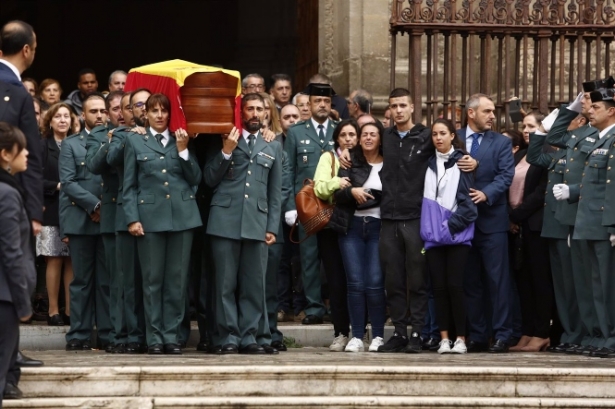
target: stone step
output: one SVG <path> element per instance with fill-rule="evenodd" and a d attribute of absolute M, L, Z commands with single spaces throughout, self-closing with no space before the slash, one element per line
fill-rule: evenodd
<path fill-rule="evenodd" d="M 54 398 L 37 398 L 3 402 L 5 408 L 39 408 L 50 409 L 73 408 L 149 409 L 162 408 L 186 409 L 201 408 L 233 408 L 276 409 L 295 408 L 299 409 L 322 408 L 345 408 L 368 407 L 415 409 L 422 408 L 456 409 L 461 408 L 562 408 L 572 409 L 593 408 L 615 408 L 615 399 L 527 398 L 474 398 L 415 396 L 411 397 L 401 396 L 390 396 L 384 397 L 360 396 L 316 397 L 294 396 L 292 397 L 194 397 L 146 398 L 128 397 Z"/>
<path fill-rule="evenodd" d="M 20 346 L 22 349 L 39 351 L 46 350 L 64 350 L 66 343 L 65 336 L 69 328 L 68 326 L 63 326 L 59 327 L 43 325 L 30 325 L 20 325 Z M 284 336 L 294 338 L 297 344 L 307 347 L 324 347 L 330 345 L 333 339 L 334 333 L 332 324 L 313 325 L 307 326 L 296 323 L 282 323 L 279 327 Z M 196 323 L 193 321 L 188 346 L 196 346 L 199 341 L 199 332 Z M 385 339 L 388 339 L 393 333 L 394 327 L 385 327 Z M 371 330 L 368 326 L 368 328 L 371 337 Z"/>

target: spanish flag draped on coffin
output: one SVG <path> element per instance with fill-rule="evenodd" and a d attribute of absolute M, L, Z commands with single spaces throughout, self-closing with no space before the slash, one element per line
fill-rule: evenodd
<path fill-rule="evenodd" d="M 180 127 L 186 129 L 190 133 L 229 133 L 234 125 L 241 130 L 241 117 L 240 113 L 241 97 L 241 77 L 238 71 L 230 70 L 197 64 L 186 61 L 175 59 L 134 68 L 129 71 L 126 82 L 125 91 L 129 92 L 141 88 L 146 88 L 153 93 L 163 93 L 170 99 L 171 107 L 170 130 L 174 131 Z"/>

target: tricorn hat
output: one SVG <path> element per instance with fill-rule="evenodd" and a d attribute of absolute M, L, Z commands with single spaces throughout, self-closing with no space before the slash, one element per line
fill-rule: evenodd
<path fill-rule="evenodd" d="M 331 97 L 337 95 L 331 86 L 331 85 L 324 83 L 310 83 L 302 93 L 311 96 L 322 96 Z"/>
<path fill-rule="evenodd" d="M 602 88 L 612 88 L 615 84 L 615 79 L 611 76 L 605 79 L 595 80 L 583 83 L 583 92 L 590 92 L 598 90 Z"/>
<path fill-rule="evenodd" d="M 614 101 L 615 97 L 615 89 L 611 88 L 600 88 L 590 93 L 591 102 L 610 101 Z"/>

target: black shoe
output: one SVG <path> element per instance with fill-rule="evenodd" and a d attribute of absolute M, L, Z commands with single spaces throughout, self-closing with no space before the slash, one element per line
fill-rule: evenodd
<path fill-rule="evenodd" d="M 125 353 L 130 354 L 140 354 L 145 353 L 147 349 L 144 344 L 136 342 L 131 342 L 126 345 L 125 349 Z"/>
<path fill-rule="evenodd" d="M 264 350 L 266 354 L 279 354 L 279 352 L 276 348 L 272 346 L 267 344 L 262 344 L 264 345 L 261 345 Z"/>
<path fill-rule="evenodd" d="M 124 343 L 118 343 L 120 344 L 115 344 L 115 346 L 113 350 L 113 353 L 117 353 L 122 354 L 126 353 L 126 351 L 127 345 Z"/>
<path fill-rule="evenodd" d="M 420 353 L 422 349 L 422 340 L 418 333 L 419 332 L 412 332 L 408 340 L 407 347 L 406 345 L 405 352 L 408 353 Z"/>
<path fill-rule="evenodd" d="M 592 352 L 595 352 L 599 350 L 599 348 L 589 345 L 584 347 L 580 350 L 579 351 L 581 354 L 589 356 Z"/>
<path fill-rule="evenodd" d="M 182 353 L 182 349 L 180 345 L 176 344 L 165 344 L 164 347 L 164 353 L 166 354 L 170 354 L 181 355 Z"/>
<path fill-rule="evenodd" d="M 66 324 L 65 323 L 60 315 L 61 314 L 56 314 L 52 316 L 50 316 L 47 318 L 47 322 L 49 326 L 63 326 Z"/>
<path fill-rule="evenodd" d="M 70 326 L 70 316 L 65 314 L 63 311 L 61 314 L 62 319 L 64 323 L 64 325 L 66 325 Z"/>
<path fill-rule="evenodd" d="M 82 346 L 83 342 L 80 340 L 76 339 L 72 339 L 68 341 L 66 345 L 66 350 L 69 351 L 78 351 L 83 349 Z"/>
<path fill-rule="evenodd" d="M 569 348 L 571 344 L 567 343 L 560 343 L 560 344 L 552 346 L 547 347 L 547 349 L 545 349 L 549 352 L 556 353 L 565 353 L 565 351 Z"/>
<path fill-rule="evenodd" d="M 232 344 L 225 344 L 225 345 L 221 347 L 221 354 L 237 354 L 238 352 L 238 348 L 236 345 Z"/>
<path fill-rule="evenodd" d="M 408 337 L 398 334 L 396 331 L 390 339 L 383 345 L 379 346 L 378 352 L 391 353 L 397 352 L 401 352 L 405 349 L 408 344 Z"/>
<path fill-rule="evenodd" d="M 508 344 L 502 340 L 498 339 L 494 342 L 494 343 L 488 350 L 489 353 L 504 353 L 508 352 L 509 348 Z"/>
<path fill-rule="evenodd" d="M 3 398 L 8 400 L 11 399 L 15 400 L 16 399 L 21 399 L 23 398 L 23 394 L 21 390 L 15 385 L 11 383 L 7 382 L 4 389 Z"/>
<path fill-rule="evenodd" d="M 163 345 L 161 344 L 152 344 L 154 345 L 148 346 L 148 350 L 147 352 L 148 354 L 159 355 L 163 354 Z"/>
<path fill-rule="evenodd" d="M 600 355 L 600 358 L 615 358 L 615 350 L 609 348 L 610 352 L 609 352 L 605 354 L 604 353 Z"/>
<path fill-rule="evenodd" d="M 115 353 L 115 344 L 111 343 L 107 343 L 109 344 L 105 344 L 101 345 L 101 349 L 105 349 L 103 350 L 107 353 Z"/>
<path fill-rule="evenodd" d="M 93 349 L 91 345 L 91 341 L 89 340 L 86 340 L 82 341 L 81 349 L 89 351 Z"/>
<path fill-rule="evenodd" d="M 187 343 L 184 341 L 180 341 L 179 344 L 180 348 L 184 349 L 185 348 L 186 348 Z"/>
<path fill-rule="evenodd" d="M 589 356 L 592 357 L 606 358 L 610 354 L 614 352 L 615 352 L 615 351 L 609 348 L 604 347 L 599 349 L 589 352 Z"/>
<path fill-rule="evenodd" d="M 583 348 L 581 345 L 577 344 L 569 344 L 569 346 L 565 351 L 566 354 L 577 354 L 577 349 L 579 349 Z"/>
<path fill-rule="evenodd" d="M 467 352 L 470 353 L 478 353 L 485 352 L 489 349 L 488 344 L 474 341 L 470 340 L 467 344 Z"/>
<path fill-rule="evenodd" d="M 272 342 L 271 346 L 281 352 L 287 351 L 287 348 L 285 344 L 284 346 L 284 343 L 280 341 L 276 341 Z"/>
<path fill-rule="evenodd" d="M 315 315 L 308 315 L 302 320 L 302 324 L 305 325 L 310 325 L 321 324 L 323 323 L 323 319 L 322 318 Z"/>
<path fill-rule="evenodd" d="M 255 343 L 254 344 L 250 344 L 240 349 L 239 353 L 244 354 L 266 354 L 265 349 L 261 346 Z"/>
<path fill-rule="evenodd" d="M 20 351 L 18 351 L 17 358 L 15 364 L 20 367 L 39 367 L 44 365 L 43 361 L 33 359 L 26 356 Z"/>
<path fill-rule="evenodd" d="M 206 342 L 202 341 L 197 344 L 196 350 L 202 352 L 206 352 L 208 351 L 208 347 Z"/>
<path fill-rule="evenodd" d="M 432 337 L 430 337 L 427 341 L 423 342 L 422 347 L 423 350 L 436 351 L 438 350 L 440 340 Z"/>
<path fill-rule="evenodd" d="M 222 346 L 218 345 L 213 346 L 209 347 L 208 348 L 207 353 L 212 354 L 221 355 L 222 353 Z"/>

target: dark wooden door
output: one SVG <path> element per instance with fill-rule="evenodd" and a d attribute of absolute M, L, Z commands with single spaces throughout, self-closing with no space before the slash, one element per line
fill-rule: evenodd
<path fill-rule="evenodd" d="M 297 0 L 297 35 L 296 68 L 294 89 L 298 91 L 303 90 L 307 84 L 310 77 L 317 73 L 319 69 L 318 52 L 318 39 L 319 35 L 318 26 L 318 0 Z"/>

